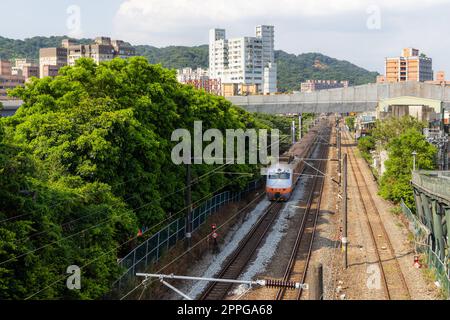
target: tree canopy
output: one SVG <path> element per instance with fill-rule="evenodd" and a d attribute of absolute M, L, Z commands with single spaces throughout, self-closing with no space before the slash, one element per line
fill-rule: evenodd
<path fill-rule="evenodd" d="M 422 133 L 422 129 L 424 124 L 411 117 L 407 116 L 399 119 L 393 118 L 383 121 L 379 121 L 373 131 L 374 138 L 384 144 L 384 148 L 388 151 L 388 158 L 385 163 L 386 170 L 383 175 L 380 182 L 380 193 L 384 198 L 389 199 L 395 202 L 399 202 L 403 199 L 407 205 L 411 208 L 415 207 L 413 193 L 410 183 L 413 166 L 413 159 L 412 152 L 416 150 L 417 154 L 416 162 L 419 169 L 430 170 L 435 169 L 435 159 L 437 151 L 436 147 L 426 141 L 425 137 Z"/>
<path fill-rule="evenodd" d="M 226 129 L 267 128 L 284 120 L 274 117 L 264 120 L 232 105 L 222 97 L 214 96 L 177 82 L 174 71 L 150 64 L 142 56 L 125 60 L 117 59 L 97 65 L 90 59 L 79 59 L 74 67 L 63 67 L 56 78 L 34 79 L 24 87 L 17 88 L 10 94 L 22 98 L 24 103 L 14 116 L 0 119 L 0 270 L 0 299 L 48 298 L 96 299 L 107 293 L 118 274 L 117 260 L 137 244 L 138 240 L 133 240 L 139 228 L 148 227 L 183 212 L 184 204 L 185 168 L 174 164 L 170 157 L 174 143 L 170 140 L 173 130 L 181 128 L 191 129 L 195 120 L 203 120 L 203 129 L 216 128 L 222 131 Z M 193 203 L 223 189 L 240 189 L 257 176 L 258 168 L 254 165 L 229 165 L 220 172 L 209 174 L 214 166 L 202 164 L 193 166 Z M 66 269 L 70 264 L 82 267 L 82 290 L 68 290 L 65 285 Z M 254 176 L 234 175 L 235 171 L 248 173 Z"/>

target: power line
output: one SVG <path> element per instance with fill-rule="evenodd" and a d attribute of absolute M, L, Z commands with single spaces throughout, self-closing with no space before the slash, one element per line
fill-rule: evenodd
<path fill-rule="evenodd" d="M 112 217 L 103 220 L 99 223 L 95 225 L 89 227 L 70 235 L 59 239 L 47 244 L 40 247 L 27 252 L 13 257 L 7 260 L 0 262 L 0 265 L 2 265 L 13 260 L 20 258 L 33 253 L 37 251 L 41 250 L 47 247 L 62 241 L 73 237 L 86 231 L 101 225 L 109 221 L 114 219 L 116 217 Z M 233 180 L 232 182 L 230 182 L 226 185 L 221 187 L 219 190 L 230 184 L 234 182 Z M 138 210 L 149 204 L 149 203 L 135 209 Z M 180 210 L 177 214 L 181 212 Z M 208 196 L 210 195 L 209 193 Z M 173 217 L 168 217 L 171 218 Z"/>
<path fill-rule="evenodd" d="M 26 213 L 0 220 L 0 224 L 12 220 L 22 217 L 27 216 L 33 213 L 34 212 L 28 212 L 30 213 Z M 145 176 L 139 176 L 141 177 L 136 177 L 120 183 L 113 185 L 109 186 L 111 187 L 111 189 L 117 188 L 117 187 L 130 182 L 133 181 L 142 179 Z M 62 200 L 61 202 L 55 203 L 45 209 L 50 209 L 55 207 L 58 205 L 63 204 L 67 201 Z M 75 193 L 75 196 L 82 198 L 83 197 Z M 108 185 L 106 182 L 95 181 L 98 182 Z"/>
<path fill-rule="evenodd" d="M 70 238 L 85 231 L 93 228 L 113 219 L 114 218 L 107 219 L 92 227 L 82 230 L 81 231 L 48 244 L 24 254 L 14 257 L 6 261 L 1 262 L 0 265 L 1 265 L 17 258 L 19 258 L 37 251 L 66 239 Z M 205 177 L 211 174 L 215 171 L 231 163 L 226 163 L 212 170 L 198 178 L 191 184 L 170 194 L 157 200 L 160 200 L 168 196 L 181 191 L 194 184 L 198 182 Z M 103 254 L 86 264 L 82 267 L 80 269 L 99 259 L 101 257 L 108 253 L 109 253 L 138 238 L 138 235 L 126 241 L 117 247 Z M 51 284 L 45 288 L 32 295 L 26 298 L 28 299 L 52 286 L 66 277 L 58 280 Z M 152 201 L 134 210 L 139 210 L 153 202 Z M 261 198 L 259 196 L 249 203 L 250 205 L 255 200 Z M 161 222 L 156 225 L 150 228 L 153 229 L 163 222 Z M 194 248 L 198 243 L 190 249 L 187 252 Z M 173 217 L 173 216 L 163 221 L 164 222 Z M 281 140 L 283 141 L 289 137 L 287 137 Z M 147 231 L 142 234 L 144 234 L 150 230 L 149 228 Z M 219 190 L 225 187 L 226 185 L 220 188 Z M 273 142 L 268 148 L 274 144 Z M 178 213 L 185 209 L 185 208 L 178 212 Z M 205 237 L 202 241 L 207 238 Z M 234 182 L 233 180 L 230 184 Z M 242 211 L 241 209 L 238 213 Z M 228 220 L 226 223 L 230 222 Z M 263 192 L 261 195 L 264 195 Z"/>
<path fill-rule="evenodd" d="M 201 239 L 195 244 L 190 248 L 185 251 L 180 255 L 167 264 L 156 272 L 156 273 L 160 273 L 161 272 L 169 266 L 173 264 L 173 263 L 177 261 L 189 252 L 199 245 L 209 237 L 209 235 Z M 219 230 L 227 224 L 239 214 L 245 210 L 252 204 L 257 200 L 266 195 L 264 194 L 266 193 L 262 193 L 256 197 L 244 207 L 226 221 L 215 229 Z M 122 300 L 128 296 L 133 292 L 139 288 L 146 281 L 143 281 L 137 286 L 131 290 L 123 296 L 122 296 L 120 300 Z M 151 279 L 150 284 L 153 282 L 157 280 L 152 280 Z"/>
<path fill-rule="evenodd" d="M 105 255 L 114 251 L 115 251 L 123 246 L 140 237 L 141 236 L 134 236 L 134 237 L 126 241 L 114 248 L 89 261 L 81 267 L 80 266 L 80 270 L 84 268 L 92 263 L 96 261 Z M 60 278 L 44 288 L 27 297 L 26 300 L 29 299 L 43 291 L 51 287 L 57 283 L 65 279 L 67 275 L 64 275 L 64 276 Z M 183 208 L 174 215 L 162 221 L 151 227 L 147 230 L 143 232 L 143 234 L 147 233 L 163 223 L 175 217 L 175 215 L 186 209 L 184 208 Z M 235 181 L 230 181 L 229 183 L 223 186 L 209 194 L 203 197 L 202 199 L 195 202 L 193 203 L 197 203 L 203 200 L 212 194 L 234 182 Z"/>

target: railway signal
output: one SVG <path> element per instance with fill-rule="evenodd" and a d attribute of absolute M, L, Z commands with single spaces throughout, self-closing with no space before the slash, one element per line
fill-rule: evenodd
<path fill-rule="evenodd" d="M 211 229 L 211 237 L 213 240 L 213 253 L 217 253 L 219 252 L 219 248 L 217 240 L 218 236 L 216 224 L 212 224 Z"/>

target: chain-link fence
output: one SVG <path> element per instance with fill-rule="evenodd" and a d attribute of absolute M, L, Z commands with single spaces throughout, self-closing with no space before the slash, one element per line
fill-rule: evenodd
<path fill-rule="evenodd" d="M 403 212 L 408 219 L 410 223 L 410 229 L 414 236 L 416 252 L 425 254 L 427 258 L 427 263 L 433 270 L 434 268 L 436 278 L 439 282 L 445 292 L 446 296 L 448 297 L 450 293 L 450 270 L 447 265 L 443 262 L 433 250 L 433 245 L 432 241 L 431 232 L 425 225 L 423 225 L 410 209 L 406 205 L 402 200 L 401 205 L 400 203 Z"/>
<path fill-rule="evenodd" d="M 124 271 L 119 278 L 114 284 L 114 288 L 119 290 L 133 279 L 138 272 L 145 272 L 152 263 L 158 262 L 162 255 L 175 245 L 179 241 L 185 238 L 186 217 L 180 217 L 164 227 L 134 249 L 119 261 L 119 265 Z M 257 189 L 261 184 L 262 180 L 254 180 L 243 191 L 237 192 L 226 191 L 214 196 L 197 207 L 192 212 L 192 232 L 197 231 L 210 215 L 218 211 L 220 207 L 229 203 L 238 201 L 249 192 Z"/>

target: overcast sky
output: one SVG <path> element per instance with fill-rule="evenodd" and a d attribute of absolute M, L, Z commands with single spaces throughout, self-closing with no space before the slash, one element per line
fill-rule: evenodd
<path fill-rule="evenodd" d="M 444 70 L 450 79 L 450 0 L 38 0 L 2 0 L 2 7 L 9 11 L 0 18 L 0 36 L 19 39 L 40 35 L 70 35 L 78 37 L 92 37 L 104 35 L 125 40 L 134 44 L 147 44 L 160 47 L 170 45 L 199 45 L 208 43 L 208 29 L 215 27 L 226 28 L 228 37 L 249 36 L 254 35 L 254 27 L 259 24 L 270 24 L 275 26 L 276 49 L 281 49 L 291 53 L 320 52 L 335 58 L 346 60 L 373 71 L 384 72 L 384 57 L 399 55 L 403 47 L 415 47 L 432 57 L 434 71 Z"/>

